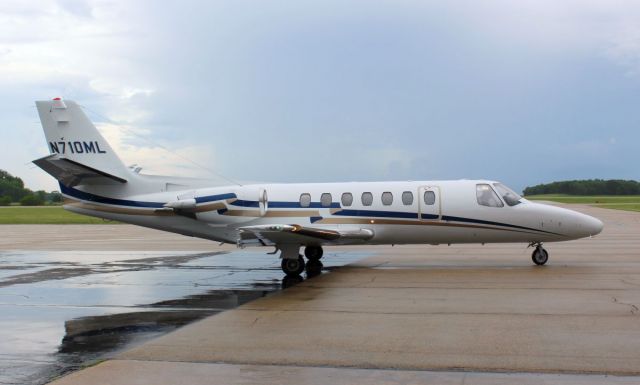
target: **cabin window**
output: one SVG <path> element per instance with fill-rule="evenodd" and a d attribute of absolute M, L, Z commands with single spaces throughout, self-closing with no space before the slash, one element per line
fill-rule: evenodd
<path fill-rule="evenodd" d="M 432 191 L 425 191 L 424 194 L 424 203 L 427 205 L 434 205 L 435 203 L 435 193 Z"/>
<path fill-rule="evenodd" d="M 514 206 L 520 203 L 522 198 L 521 196 L 501 183 L 494 183 L 493 185 L 506 203 L 510 206 Z"/>
<path fill-rule="evenodd" d="M 304 193 L 300 195 L 300 206 L 303 207 L 309 207 L 311 202 L 311 197 L 309 193 Z"/>
<path fill-rule="evenodd" d="M 373 196 L 371 192 L 364 192 L 361 197 L 362 205 L 365 206 L 371 206 L 373 202 Z"/>
<path fill-rule="evenodd" d="M 412 205 L 413 203 L 413 198 L 414 200 L 413 193 L 410 191 L 406 191 L 402 193 L 402 201 L 404 205 Z"/>
<path fill-rule="evenodd" d="M 504 205 L 495 192 L 489 184 L 476 184 L 476 195 L 478 204 L 483 206 L 494 207 L 503 207 Z"/>
<path fill-rule="evenodd" d="M 384 192 L 381 196 L 381 200 L 383 204 L 387 206 L 392 205 L 393 201 L 393 196 L 391 192 Z"/>
<path fill-rule="evenodd" d="M 320 202 L 322 207 L 330 207 L 332 202 L 332 197 L 330 193 L 323 193 L 321 196 Z"/>
<path fill-rule="evenodd" d="M 345 206 L 351 206 L 353 202 L 353 195 L 350 193 L 343 193 L 341 199 L 342 205 Z"/>

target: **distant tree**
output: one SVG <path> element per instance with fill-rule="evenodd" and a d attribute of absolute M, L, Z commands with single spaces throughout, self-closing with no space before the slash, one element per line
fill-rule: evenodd
<path fill-rule="evenodd" d="M 35 191 L 33 194 L 37 196 L 43 203 L 47 201 L 47 195 L 48 195 L 46 191 L 42 190 L 37 190 L 39 191 Z"/>
<path fill-rule="evenodd" d="M 48 192 L 41 190 L 34 192 L 29 189 L 24 187 L 24 183 L 21 178 L 13 176 L 8 172 L 4 170 L 0 170 L 0 197 L 8 196 L 10 200 L 9 203 L 14 202 L 19 202 L 23 205 L 40 205 L 46 203 L 51 203 L 56 204 L 63 201 L 63 198 L 59 191 Z M 23 204 L 22 199 L 29 197 L 24 201 L 29 204 Z"/>
<path fill-rule="evenodd" d="M 555 182 L 528 187 L 523 190 L 524 195 L 557 194 L 580 195 L 640 195 L 640 182 L 632 180 L 608 180 L 595 179 L 591 180 L 576 180 Z"/>
<path fill-rule="evenodd" d="M 6 195 L 1 197 L 0 198 L 0 206 L 9 206 L 12 202 L 12 200 L 10 196 Z"/>
<path fill-rule="evenodd" d="M 63 197 L 61 193 L 57 191 L 53 191 L 49 193 L 48 192 L 46 200 L 50 203 L 55 204 L 61 203 L 63 201 Z"/>
<path fill-rule="evenodd" d="M 4 196 L 7 195 L 11 197 L 12 201 L 19 201 L 23 197 L 31 193 L 30 189 L 25 189 L 23 181 L 19 177 L 15 177 L 6 171 L 4 170 L 0 170 L 0 196 Z"/>
<path fill-rule="evenodd" d="M 41 197 L 36 194 L 29 194 L 20 199 L 20 204 L 23 206 L 34 206 L 43 205 L 44 201 Z"/>

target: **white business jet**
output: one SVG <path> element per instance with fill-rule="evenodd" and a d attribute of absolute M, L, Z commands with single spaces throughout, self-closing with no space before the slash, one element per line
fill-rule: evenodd
<path fill-rule="evenodd" d="M 431 244 L 522 242 L 534 247 L 531 260 L 538 265 L 545 265 L 549 255 L 542 246 L 543 242 L 566 241 L 595 235 L 601 232 L 604 224 L 596 218 L 566 209 L 528 201 L 499 182 L 483 180 L 323 183 L 230 185 L 217 188 L 203 180 L 177 177 L 141 175 L 138 168 L 126 168 L 77 103 L 56 98 L 49 101 L 37 101 L 36 104 L 51 154 L 33 162 L 57 179 L 65 199 L 64 208 L 73 212 L 226 243 L 233 243 L 239 246 L 273 246 L 280 252 L 282 270 L 290 276 L 320 271 L 324 245 Z M 307 262 L 299 252 L 303 246 Z"/>

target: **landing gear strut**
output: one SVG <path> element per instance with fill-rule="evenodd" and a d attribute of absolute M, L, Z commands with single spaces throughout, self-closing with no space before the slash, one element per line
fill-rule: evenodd
<path fill-rule="evenodd" d="M 538 243 L 532 254 L 532 261 L 537 265 L 543 265 L 547 263 L 548 259 L 548 252 L 543 248 L 541 243 Z"/>
<path fill-rule="evenodd" d="M 290 275 L 294 276 L 299 275 L 305 270 L 305 262 L 303 257 L 299 254 L 298 258 L 283 258 L 281 262 L 281 267 L 283 271 L 286 275 Z"/>

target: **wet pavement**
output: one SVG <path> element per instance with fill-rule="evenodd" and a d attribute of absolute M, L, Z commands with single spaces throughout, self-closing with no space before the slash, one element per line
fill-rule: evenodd
<path fill-rule="evenodd" d="M 58 251 L 0 252 L 0 384 L 42 384 L 71 371 L 111 358 L 120 352 L 199 319 L 240 305 L 303 281 L 306 277 L 284 280 L 277 258 L 256 250 L 240 250 L 229 252 L 110 252 L 98 251 L 78 252 Z M 332 255 L 325 271 L 363 257 L 364 253 L 356 251 Z"/>

